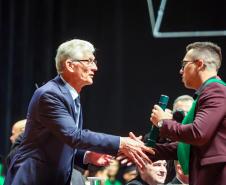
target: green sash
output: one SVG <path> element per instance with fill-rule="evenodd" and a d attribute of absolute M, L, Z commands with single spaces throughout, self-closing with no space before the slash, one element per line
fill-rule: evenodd
<path fill-rule="evenodd" d="M 188 175 L 189 173 L 189 169 L 190 151 L 190 144 L 187 144 L 183 142 L 179 142 L 178 144 L 177 151 L 178 160 L 181 166 L 184 173 L 184 174 Z M 182 122 L 183 125 L 188 124 L 189 124 L 193 123 L 195 116 L 195 111 L 198 100 L 199 98 L 199 94 L 196 99 L 194 101 L 191 108 L 185 117 Z M 204 87 L 209 84 L 212 83 L 216 82 L 217 83 L 222 84 L 226 86 L 226 83 L 219 79 L 213 78 L 211 78 L 205 82 Z"/>
<path fill-rule="evenodd" d="M 4 183 L 4 176 L 2 176 L 3 168 L 2 164 L 0 162 L 0 185 L 3 185 Z"/>

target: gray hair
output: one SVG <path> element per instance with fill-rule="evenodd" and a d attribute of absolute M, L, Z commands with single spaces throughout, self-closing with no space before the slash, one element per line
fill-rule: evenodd
<path fill-rule="evenodd" d="M 55 59 L 56 66 L 57 72 L 58 74 L 62 73 L 64 61 L 69 58 L 74 59 L 81 59 L 85 53 L 94 53 L 95 51 L 95 49 L 93 45 L 89 42 L 84 40 L 74 39 L 72 40 L 70 40 L 63 43 L 58 47 L 57 52 Z"/>
<path fill-rule="evenodd" d="M 191 101 L 193 102 L 194 101 L 193 97 L 192 97 L 189 95 L 182 95 L 178 97 L 174 100 L 173 107 L 174 107 L 177 102 L 182 101 L 182 102 Z"/>
<path fill-rule="evenodd" d="M 200 59 L 204 60 L 204 62 L 207 67 L 207 69 L 210 69 L 215 68 L 217 72 L 218 71 L 221 65 L 222 58 L 221 49 L 219 46 L 211 42 L 195 42 L 190 44 L 186 47 L 186 51 L 188 51 L 192 49 L 194 50 L 193 54 L 193 58 L 196 59 Z"/>

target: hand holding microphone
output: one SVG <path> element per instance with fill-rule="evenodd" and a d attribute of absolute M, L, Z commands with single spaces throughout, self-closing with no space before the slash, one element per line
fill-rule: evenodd
<path fill-rule="evenodd" d="M 154 105 L 154 108 L 153 108 L 150 120 L 154 125 L 152 125 L 152 127 L 150 131 L 150 134 L 147 145 L 152 147 L 155 146 L 159 133 L 159 129 L 157 125 L 160 120 L 167 119 L 172 119 L 172 114 L 167 111 L 165 111 L 166 108 L 168 103 L 169 97 L 165 95 L 161 95 L 159 101 L 159 105 Z"/>
<path fill-rule="evenodd" d="M 169 97 L 165 95 L 161 95 L 159 100 L 159 104 L 158 105 L 154 105 L 150 119 L 151 122 L 156 126 L 157 126 L 157 124 L 160 120 L 167 119 L 172 119 L 172 114 L 170 110 L 166 109 L 169 99 Z"/>
<path fill-rule="evenodd" d="M 150 119 L 150 121 L 154 124 L 152 125 L 159 126 L 157 125 L 160 120 L 167 119 L 172 119 L 173 117 L 172 111 L 168 109 L 165 109 L 165 111 L 158 105 L 154 105 L 153 110 L 152 108 L 152 113 Z"/>

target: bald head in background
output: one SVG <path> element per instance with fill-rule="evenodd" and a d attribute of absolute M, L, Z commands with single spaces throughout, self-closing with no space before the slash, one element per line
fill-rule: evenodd
<path fill-rule="evenodd" d="M 13 144 L 19 135 L 24 132 L 26 123 L 26 119 L 22 119 L 24 120 L 20 120 L 16 122 L 15 122 L 12 128 L 12 135 L 10 137 L 11 143 Z"/>

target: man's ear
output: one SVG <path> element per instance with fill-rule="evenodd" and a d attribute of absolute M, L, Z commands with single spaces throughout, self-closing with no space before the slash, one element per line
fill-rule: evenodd
<path fill-rule="evenodd" d="M 195 60 L 197 61 L 195 62 L 198 68 L 199 71 L 200 69 L 200 71 L 205 69 L 206 66 L 205 65 L 204 60 L 200 59 L 197 59 L 199 60 Z"/>
<path fill-rule="evenodd" d="M 69 59 L 66 59 L 68 60 L 65 60 L 64 65 L 66 70 L 70 72 L 74 72 L 75 68 L 75 64 Z"/>

